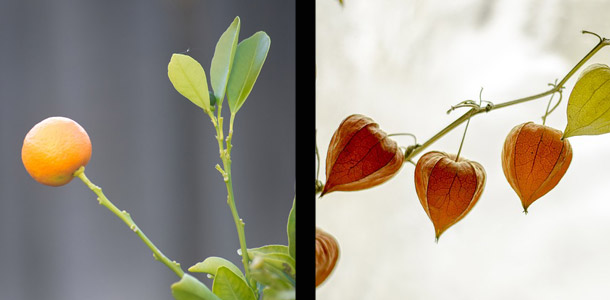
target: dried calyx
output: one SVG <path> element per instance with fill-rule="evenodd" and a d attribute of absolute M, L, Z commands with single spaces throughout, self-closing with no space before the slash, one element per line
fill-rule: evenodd
<path fill-rule="evenodd" d="M 342 122 L 332 138 L 329 147 L 326 160 L 326 182 L 321 195 L 334 191 L 351 191 L 367 189 L 383 183 L 397 174 L 403 164 L 404 154 L 398 146 L 372 119 L 362 115 L 355 114 L 348 117 Z"/>
<path fill-rule="evenodd" d="M 546 126 L 528 122 L 515 126 L 506 137 L 502 153 L 502 166 L 506 178 L 521 200 L 525 213 L 532 203 L 547 193 L 556 186 L 569 167 L 572 157 L 572 149 L 568 139 L 562 139 L 562 131 Z"/>
<path fill-rule="evenodd" d="M 479 163 L 465 159 L 461 156 L 456 162 L 456 155 L 436 151 L 432 151 L 423 155 L 419 160 L 415 169 L 415 181 L 416 191 L 422 206 L 435 227 L 435 235 L 437 240 L 443 232 L 466 216 L 469 211 L 474 207 L 481 195 L 485 186 L 486 174 L 484 168 Z"/>

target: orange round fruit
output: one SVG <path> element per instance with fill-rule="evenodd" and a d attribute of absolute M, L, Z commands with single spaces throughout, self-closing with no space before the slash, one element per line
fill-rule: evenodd
<path fill-rule="evenodd" d="M 37 124 L 29 131 L 25 137 L 22 149 L 22 160 L 25 167 L 30 176 L 40 183 L 51 186 L 61 186 L 69 183 L 72 179 L 75 171 L 89 162 L 92 151 L 91 141 L 86 131 L 76 122 L 71 119 L 63 117 L 50 117 Z"/>

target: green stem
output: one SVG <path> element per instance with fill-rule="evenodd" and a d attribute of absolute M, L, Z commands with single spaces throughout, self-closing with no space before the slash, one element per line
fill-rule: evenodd
<path fill-rule="evenodd" d="M 555 94 L 552 94 L 550 98 L 546 108 L 545 113 L 542 118 L 542 123 L 543 127 L 545 125 L 546 119 L 550 113 L 549 109 L 552 102 L 553 98 Z"/>
<path fill-rule="evenodd" d="M 226 141 L 226 149 L 224 148 L 223 137 L 222 117 L 219 116 L 218 126 L 215 125 L 217 133 L 217 137 L 219 148 L 220 157 L 223 163 L 223 168 L 217 167 L 217 168 L 223 177 L 227 191 L 227 203 L 231 211 L 237 230 L 245 273 L 246 278 L 250 286 L 255 292 L 257 294 L 256 284 L 250 276 L 249 259 L 246 242 L 244 228 L 245 224 L 239 216 L 235 202 L 232 182 L 231 163 L 231 157 L 233 128 L 235 113 L 231 113 L 229 128 L 229 132 Z"/>
<path fill-rule="evenodd" d="M 181 269 L 180 264 L 175 261 L 170 261 L 148 238 L 135 223 L 128 212 L 119 210 L 103 193 L 101 188 L 92 183 L 87 177 L 84 172 L 85 167 L 80 167 L 74 174 L 74 176 L 80 178 L 98 197 L 99 203 L 107 208 L 122 220 L 123 220 L 128 227 L 141 238 L 141 239 L 150 249 L 153 253 L 154 258 L 164 264 L 180 278 L 184 276 L 184 271 Z"/>
<path fill-rule="evenodd" d="M 455 161 L 457 162 L 459 161 L 459 157 L 461 153 L 462 148 L 464 143 L 465 138 L 468 128 L 470 122 L 470 118 L 468 118 L 464 131 L 462 139 L 456 156 Z"/>
<path fill-rule="evenodd" d="M 458 126 L 473 116 L 481 113 L 514 105 L 541 98 L 560 91 L 563 86 L 575 72 L 579 69 L 596 53 L 604 47 L 610 44 L 610 39 L 604 39 L 600 39 L 599 43 L 582 58 L 564 77 L 558 84 L 549 90 L 538 94 L 509 101 L 493 105 L 489 105 L 484 107 L 478 106 L 472 108 L 450 124 L 444 128 L 420 146 L 414 149 L 404 160 L 406 162 L 410 160 L 433 143 Z"/>

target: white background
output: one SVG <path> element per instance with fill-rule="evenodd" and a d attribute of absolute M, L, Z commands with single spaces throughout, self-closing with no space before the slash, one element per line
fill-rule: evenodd
<path fill-rule="evenodd" d="M 472 119 L 462 153 L 463 157 L 480 162 L 487 171 L 487 182 L 482 197 L 469 215 L 444 233 L 437 245 L 434 241 L 433 226 L 419 203 L 414 187 L 413 165 L 405 164 L 398 175 L 383 185 L 360 192 L 334 192 L 316 200 L 316 225 L 335 236 L 340 244 L 341 256 L 333 274 L 317 290 L 317 299 L 601 299 L 610 293 L 610 198 L 607 193 L 610 180 L 610 135 L 569 138 L 574 154 L 570 167 L 558 186 L 531 206 L 528 215 L 524 215 L 519 199 L 505 179 L 501 167 L 500 155 L 505 136 L 514 126 L 527 121 L 540 122 L 549 97 L 481 114 Z M 320 176 L 324 182 L 325 158 L 330 138 L 342 120 L 350 114 L 359 113 L 372 117 L 387 133 L 410 132 L 422 143 L 466 111 L 462 109 L 446 115 L 447 108 L 465 99 L 478 100 L 479 89 L 484 86 L 483 99 L 498 103 L 538 93 L 548 89 L 547 84 L 563 77 L 597 42 L 597 38 L 579 33 L 583 28 L 610 37 L 610 1 L 546 0 L 475 0 L 461 1 L 347 0 L 343 8 L 334 0 L 316 0 L 317 96 L 316 104 L 317 140 L 322 158 Z M 547 120 L 547 125 L 563 130 L 566 125 L 566 103 L 579 72 L 567 83 L 562 104 Z M 462 125 L 424 151 L 438 150 L 456 153 L 464 130 Z M 610 47 L 606 47 L 588 62 L 610 64 Z M 409 137 L 395 137 L 401 146 L 413 143 Z"/>

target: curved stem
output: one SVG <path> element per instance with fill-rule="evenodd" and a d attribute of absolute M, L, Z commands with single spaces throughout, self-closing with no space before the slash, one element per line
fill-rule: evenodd
<path fill-rule="evenodd" d="M 542 123 L 543 127 L 545 125 L 546 119 L 550 113 L 549 111 L 551 103 L 552 103 L 553 98 L 555 94 L 552 94 L 550 98 L 546 108 L 545 113 L 542 117 Z"/>
<path fill-rule="evenodd" d="M 98 197 L 99 204 L 104 206 L 107 208 L 122 220 L 133 232 L 137 234 L 153 253 L 154 258 L 164 264 L 180 278 L 184 276 L 184 271 L 181 269 L 180 264 L 175 261 L 170 261 L 148 238 L 139 228 L 135 223 L 128 212 L 119 210 L 103 193 L 101 188 L 92 183 L 86 176 L 84 172 L 84 167 L 80 167 L 74 174 L 74 176 L 82 180 Z"/>
<path fill-rule="evenodd" d="M 391 133 L 393 134 L 388 134 L 387 137 L 398 136 L 409 136 L 413 138 L 414 140 L 414 144 L 417 144 L 417 138 L 414 134 L 408 133 Z"/>
<path fill-rule="evenodd" d="M 472 108 L 446 127 L 442 129 L 419 147 L 416 148 L 403 160 L 408 161 L 446 134 L 473 116 L 481 113 L 514 105 L 541 98 L 545 96 L 559 92 L 567 81 L 580 68 L 596 53 L 605 46 L 610 45 L 610 40 L 603 37 L 600 42 L 585 55 L 563 78 L 559 83 L 549 90 L 533 95 L 493 105 L 489 105 L 485 107 L 477 106 Z"/>

